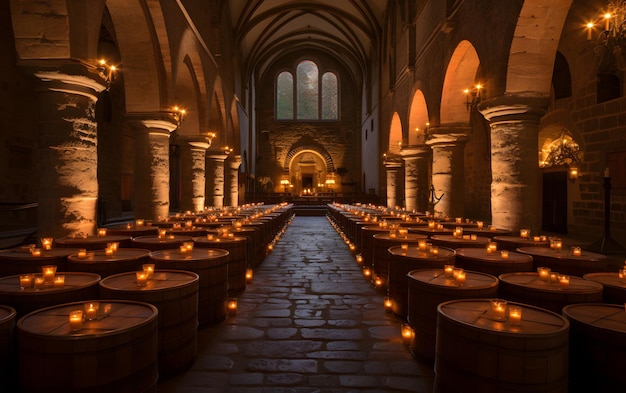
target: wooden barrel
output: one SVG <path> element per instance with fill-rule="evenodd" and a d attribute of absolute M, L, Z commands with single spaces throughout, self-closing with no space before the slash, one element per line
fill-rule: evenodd
<path fill-rule="evenodd" d="M 111 301 L 106 303 L 110 308 L 108 316 L 85 322 L 79 331 L 72 331 L 69 324 L 69 313 L 76 309 L 83 309 L 84 303 L 69 303 L 38 310 L 19 319 L 17 325 L 20 392 L 64 391 L 83 392 L 114 392 L 118 393 L 156 392 L 158 376 L 158 351 L 157 308 L 151 304 L 127 301 Z"/>
<path fill-rule="evenodd" d="M 361 253 L 363 260 L 362 265 L 368 267 L 373 268 L 374 250 L 374 240 L 373 236 L 376 234 L 380 234 L 389 233 L 390 229 L 381 227 L 376 225 L 362 226 L 360 233 L 361 239 Z"/>
<path fill-rule="evenodd" d="M 417 247 L 418 241 L 421 240 L 427 241 L 426 235 L 412 234 L 408 234 L 402 237 L 398 236 L 394 233 L 393 235 L 389 232 L 387 233 L 378 233 L 373 235 L 373 242 L 372 265 L 374 274 L 384 279 L 385 283 L 389 280 L 389 263 L 391 256 L 389 252 L 389 248 L 397 245 L 406 244 L 413 247 Z"/>
<path fill-rule="evenodd" d="M 248 252 L 247 245 L 247 237 L 235 236 L 234 237 L 220 238 L 219 237 L 209 240 L 205 237 L 200 237 L 194 238 L 195 246 L 202 248 L 215 248 L 227 250 L 229 252 L 228 261 L 228 292 L 230 296 L 240 293 L 246 289 L 246 269 L 248 266 L 248 261 L 247 256 Z"/>
<path fill-rule="evenodd" d="M 575 304 L 564 307 L 562 313 L 570 321 L 570 350 L 569 354 L 570 364 L 569 373 L 571 393 L 604 392 L 615 392 L 624 390 L 623 374 L 626 366 L 626 311 L 624 305 L 599 304 Z"/>
<path fill-rule="evenodd" d="M 617 272 L 599 272 L 597 273 L 588 273 L 583 276 L 584 279 L 597 282 L 603 285 L 603 303 L 622 304 L 626 303 L 626 281 L 621 280 Z"/>
<path fill-rule="evenodd" d="M 117 242 L 120 248 L 131 247 L 131 239 L 130 235 L 110 235 L 108 234 L 104 236 L 89 236 L 85 238 L 79 237 L 67 237 L 56 239 L 54 239 L 54 246 L 61 248 L 71 248 L 93 250 L 105 249 L 108 243 Z"/>
<path fill-rule="evenodd" d="M 506 299 L 523 303 L 531 304 L 557 313 L 561 313 L 563 307 L 569 304 L 602 302 L 602 298 L 603 286 L 599 283 L 583 279 L 579 277 L 571 276 L 569 286 L 565 288 L 561 287 L 558 282 L 547 283 L 540 280 L 537 272 L 518 272 L 499 275 L 499 296 Z"/>
<path fill-rule="evenodd" d="M 496 276 L 507 273 L 518 272 L 528 272 L 533 270 L 533 258 L 529 255 L 522 254 L 512 251 L 507 251 L 506 258 L 502 256 L 501 250 L 499 250 L 489 253 L 486 248 L 460 248 L 455 250 L 457 251 L 456 262 L 457 266 L 469 270 L 478 271 Z"/>
<path fill-rule="evenodd" d="M 133 247 L 154 251 L 166 249 L 173 249 L 178 248 L 185 242 L 192 241 L 192 236 L 172 235 L 168 235 L 164 237 L 146 235 L 132 238 Z"/>
<path fill-rule="evenodd" d="M 65 282 L 63 287 L 46 286 L 41 289 L 29 288 L 21 289 L 20 282 L 20 275 L 11 276 L 0 278 L 0 304 L 5 304 L 11 306 L 16 310 L 18 318 L 38 309 L 49 307 L 55 305 L 89 299 L 97 299 L 99 296 L 98 284 L 101 278 L 99 275 L 91 273 L 71 272 L 59 272 L 56 274 L 65 276 Z"/>
<path fill-rule="evenodd" d="M 0 377 L 2 378 L 3 390 L 10 391 L 17 391 L 17 379 L 15 376 L 17 372 L 16 350 L 15 345 L 16 342 L 15 337 L 16 315 L 17 316 L 16 310 L 9 306 L 4 305 L 0 305 Z"/>
<path fill-rule="evenodd" d="M 454 265 L 456 252 L 454 250 L 446 248 L 439 248 L 438 253 L 434 255 L 426 251 L 421 251 L 414 247 L 409 248 L 405 253 L 402 250 L 400 245 L 389 248 L 390 257 L 389 270 L 389 284 L 388 293 L 392 300 L 392 311 L 403 319 L 407 319 L 408 309 L 408 273 L 414 270 L 423 269 L 443 269 L 444 265 L 449 264 Z"/>
<path fill-rule="evenodd" d="M 187 270 L 196 273 L 199 277 L 198 321 L 200 327 L 206 327 L 225 318 L 226 314 L 226 302 L 228 295 L 228 251 L 221 249 L 207 249 L 195 247 L 190 253 L 182 253 L 178 250 L 161 250 L 150 253 L 150 257 L 155 263 L 155 269 L 172 270 Z"/>
<path fill-rule="evenodd" d="M 31 273 L 41 272 L 42 266 L 49 265 L 57 265 L 57 271 L 67 271 L 67 257 L 72 254 L 78 252 L 78 249 L 64 248 L 54 248 L 50 250 L 42 251 L 40 256 L 32 256 L 28 249 L 16 248 L 11 249 L 0 250 L 0 277 Z"/>
<path fill-rule="evenodd" d="M 435 392 L 443 393 L 452 392 L 474 393 L 493 392 L 506 392 L 527 393 L 542 392 L 567 393 L 569 330 L 569 321 L 560 315 L 534 306 L 517 303 L 508 304 L 522 308 L 522 319 L 519 325 L 514 325 L 506 321 L 497 321 L 492 319 L 489 312 L 489 299 L 465 299 L 445 302 L 440 304 L 437 309 L 437 322 L 435 366 Z"/>
<path fill-rule="evenodd" d="M 100 294 L 102 299 L 122 299 L 150 303 L 157 307 L 159 313 L 158 322 L 159 353 L 158 358 L 160 376 L 169 376 L 187 368 L 194 362 L 197 352 L 198 304 L 199 277 L 195 272 L 176 270 L 157 270 L 146 286 L 140 287 L 136 286 L 135 272 L 118 274 L 103 279 L 100 283 Z"/>
<path fill-rule="evenodd" d="M 127 248 L 120 248 L 112 256 L 107 256 L 104 250 L 99 250 L 88 252 L 85 257 L 79 257 L 77 253 L 68 256 L 67 266 L 69 271 L 85 272 L 89 272 L 97 274 L 103 278 L 112 275 L 127 272 L 141 270 L 144 263 L 148 263 L 150 260 L 149 256 L 150 250 L 145 249 Z"/>
<path fill-rule="evenodd" d="M 466 271 L 466 282 L 461 286 L 455 283 L 453 278 L 445 276 L 443 269 L 412 270 L 408 275 L 408 321 L 415 333 L 411 343 L 411 351 L 417 357 L 431 363 L 435 360 L 435 347 L 437 328 L 437 306 L 444 302 L 456 299 L 481 298 L 493 298 L 497 296 L 498 282 L 497 278 L 490 275 L 478 272 Z"/>

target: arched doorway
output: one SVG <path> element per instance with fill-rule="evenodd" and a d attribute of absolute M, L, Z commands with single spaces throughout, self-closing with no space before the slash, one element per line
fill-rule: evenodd
<path fill-rule="evenodd" d="M 287 155 L 283 168 L 284 172 L 283 177 L 289 180 L 288 186 L 291 194 L 298 195 L 312 195 L 327 192 L 335 192 L 335 169 L 332 158 L 324 148 L 318 145 L 308 144 L 303 144 L 298 146 L 293 147 Z"/>

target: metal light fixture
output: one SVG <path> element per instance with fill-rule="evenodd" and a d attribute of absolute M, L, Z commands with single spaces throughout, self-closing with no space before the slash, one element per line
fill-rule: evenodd
<path fill-rule="evenodd" d="M 474 86 L 475 87 L 465 89 L 464 92 L 466 96 L 466 103 L 465 101 L 467 111 L 470 111 L 470 109 L 474 109 L 481 101 L 481 91 L 484 87 L 479 83 Z"/>
<path fill-rule="evenodd" d="M 542 167 L 548 167 L 558 165 L 564 165 L 568 170 L 568 179 L 573 182 L 577 180 L 579 175 L 579 170 L 581 162 L 580 157 L 580 148 L 578 144 L 564 135 L 562 135 L 550 145 L 545 158 L 540 165 Z"/>
<path fill-rule="evenodd" d="M 598 53 L 604 52 L 605 48 L 611 51 L 618 49 L 626 49 L 626 0 L 609 0 L 606 10 L 602 14 L 596 21 L 587 23 L 587 39 L 592 41 L 592 36 L 596 26 L 600 26 L 601 30 L 596 40 L 596 45 L 594 50 Z"/>
<path fill-rule="evenodd" d="M 288 192 L 287 191 L 287 187 L 289 186 L 290 182 L 288 179 L 281 179 L 280 182 L 284 189 L 284 193 Z"/>

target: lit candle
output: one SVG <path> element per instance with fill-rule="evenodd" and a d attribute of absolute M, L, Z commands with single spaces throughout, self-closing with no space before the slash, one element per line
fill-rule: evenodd
<path fill-rule="evenodd" d="M 39 248 L 32 248 L 31 251 L 31 256 L 33 256 L 37 257 L 41 256 L 41 249 Z"/>
<path fill-rule="evenodd" d="M 145 272 L 143 271 L 140 271 L 136 272 L 136 280 L 137 286 L 141 287 L 146 286 L 147 282 L 147 276 Z"/>
<path fill-rule="evenodd" d="M 428 228 L 430 229 L 434 229 L 435 227 L 435 221 L 433 220 L 429 220 L 428 223 Z"/>
<path fill-rule="evenodd" d="M 44 280 L 46 282 L 53 282 L 56 272 L 57 266 L 55 265 L 47 265 L 42 267 L 42 271 Z"/>
<path fill-rule="evenodd" d="M 398 235 L 403 238 L 407 238 L 408 234 L 408 230 L 406 229 L 399 229 L 398 231 Z"/>
<path fill-rule="evenodd" d="M 483 229 L 484 225 L 483 221 L 477 221 L 477 228 L 479 229 Z"/>
<path fill-rule="evenodd" d="M 390 311 L 392 308 L 392 301 L 391 297 L 387 296 L 385 297 L 384 298 L 384 307 L 386 311 Z"/>
<path fill-rule="evenodd" d="M 192 251 L 194 246 L 194 242 L 192 241 L 186 241 L 188 242 L 183 242 L 184 247 L 188 250 L 186 251 Z"/>
<path fill-rule="evenodd" d="M 71 330 L 74 331 L 81 329 L 83 324 L 83 311 L 81 310 L 75 310 L 70 312 L 69 317 L 69 322 Z"/>
<path fill-rule="evenodd" d="M 34 280 L 34 288 L 37 290 L 43 289 L 45 286 L 45 281 L 43 277 L 41 276 L 37 276 Z"/>
<path fill-rule="evenodd" d="M 212 241 L 214 240 L 214 235 L 212 234 L 207 234 L 207 240 Z"/>
<path fill-rule="evenodd" d="M 106 236 L 107 230 L 106 228 L 99 228 L 97 231 L 97 235 L 100 237 L 102 237 Z"/>
<path fill-rule="evenodd" d="M 54 287 L 64 287 L 65 277 L 64 275 L 56 275 L 54 279 Z"/>
<path fill-rule="evenodd" d="M 82 259 L 87 257 L 87 250 L 85 249 L 79 249 L 77 254 L 78 258 L 80 258 Z"/>
<path fill-rule="evenodd" d="M 251 282 L 253 278 L 253 269 L 251 268 L 247 268 L 245 274 L 245 278 L 247 282 Z"/>
<path fill-rule="evenodd" d="M 475 234 L 471 234 L 470 236 L 470 240 L 477 240 L 477 235 Z"/>
<path fill-rule="evenodd" d="M 228 298 L 227 305 L 228 313 L 231 315 L 235 315 L 237 312 L 237 299 L 235 298 L 230 298 L 229 300 Z"/>
<path fill-rule="evenodd" d="M 184 245 L 180 245 L 179 248 L 180 252 L 183 253 L 187 253 L 188 251 L 187 247 Z"/>
<path fill-rule="evenodd" d="M 371 276 L 371 271 L 369 267 L 365 266 L 364 268 L 363 266 L 363 273 L 365 277 L 367 277 Z"/>
<path fill-rule="evenodd" d="M 409 324 L 404 322 L 401 326 L 401 332 L 403 343 L 406 345 L 410 345 L 411 341 L 413 337 L 413 330 Z"/>
<path fill-rule="evenodd" d="M 574 246 L 576 247 L 572 247 L 572 255 L 575 256 L 581 256 L 582 252 L 581 248 Z"/>
<path fill-rule="evenodd" d="M 89 302 L 84 304 L 84 314 L 86 319 L 89 320 L 93 320 L 97 319 L 97 313 L 99 309 L 99 302 Z"/>
<path fill-rule="evenodd" d="M 565 288 L 569 286 L 570 282 L 570 277 L 566 275 L 559 275 L 559 285 L 561 288 Z"/>
<path fill-rule="evenodd" d="M 397 231 L 395 230 L 391 230 L 389 233 L 390 238 L 396 238 L 397 236 Z"/>
<path fill-rule="evenodd" d="M 540 236 L 534 236 L 533 239 L 534 242 L 540 242 L 541 239 Z"/>
<path fill-rule="evenodd" d="M 463 221 L 461 217 L 456 217 L 455 220 L 456 223 L 462 223 L 462 221 Z"/>
<path fill-rule="evenodd" d="M 490 226 L 489 229 L 490 231 L 495 232 L 497 231 L 497 228 L 494 226 Z"/>
<path fill-rule="evenodd" d="M 453 271 L 452 274 L 455 280 L 456 280 L 457 276 L 462 272 L 463 272 L 463 268 L 453 267 Z"/>
<path fill-rule="evenodd" d="M 530 230 L 528 229 L 521 229 L 520 232 L 520 237 L 524 239 L 526 239 L 528 238 L 530 234 Z"/>
<path fill-rule="evenodd" d="M 501 258 L 504 259 L 508 259 L 509 257 L 509 251 L 507 250 L 501 250 Z"/>
<path fill-rule="evenodd" d="M 41 240 L 42 248 L 45 250 L 51 250 L 53 243 L 53 238 L 42 238 Z"/>
<path fill-rule="evenodd" d="M 463 235 L 463 227 L 456 227 L 455 231 L 454 232 L 454 236 L 457 237 L 462 237 Z"/>
<path fill-rule="evenodd" d="M 363 258 L 361 254 L 357 254 L 355 258 L 357 263 L 360 264 L 363 262 Z"/>
<path fill-rule="evenodd" d="M 539 276 L 540 280 L 546 282 L 550 282 L 550 277 L 551 269 L 547 267 L 538 267 L 537 269 Z"/>
<path fill-rule="evenodd" d="M 434 245 L 431 245 L 430 248 L 430 253 L 433 255 L 438 255 L 439 253 L 439 251 L 438 246 Z"/>
<path fill-rule="evenodd" d="M 114 255 L 114 250 L 112 248 L 108 247 L 105 250 L 105 255 L 110 257 Z"/>
<path fill-rule="evenodd" d="M 626 283 L 626 269 L 619 269 L 618 272 L 618 276 L 619 280 L 625 283 Z"/>
<path fill-rule="evenodd" d="M 107 243 L 107 248 L 109 248 L 113 250 L 113 252 L 116 252 L 118 250 L 119 246 L 119 242 L 109 242 L 111 243 Z"/>
<path fill-rule="evenodd" d="M 19 279 L 21 291 L 27 288 L 31 288 L 33 283 L 33 275 L 29 274 L 24 274 L 26 275 L 20 275 Z"/>
<path fill-rule="evenodd" d="M 513 307 L 512 305 L 509 309 L 509 323 L 512 325 L 516 326 L 520 324 L 521 323 L 522 309 L 519 307 Z"/>
<path fill-rule="evenodd" d="M 425 239 L 419 239 L 418 242 L 418 249 L 421 251 L 425 251 L 427 248 L 427 240 Z"/>
<path fill-rule="evenodd" d="M 135 223 L 137 227 L 142 227 L 144 224 L 144 219 L 137 219 L 136 218 Z"/>
<path fill-rule="evenodd" d="M 465 284 L 466 280 L 466 272 L 464 271 L 459 271 L 455 279 L 458 285 L 459 284 L 461 286 Z"/>
<path fill-rule="evenodd" d="M 558 272 L 551 272 L 550 275 L 550 283 L 558 283 L 559 279 L 559 275 Z"/>
<path fill-rule="evenodd" d="M 167 233 L 167 230 L 165 229 L 159 229 L 158 232 L 158 238 L 161 239 L 165 238 Z"/>
<path fill-rule="evenodd" d="M 403 244 L 405 243 L 401 244 L 401 248 L 402 254 L 406 254 L 408 250 L 408 244 Z"/>
<path fill-rule="evenodd" d="M 142 267 L 147 279 L 153 278 L 152 277 L 154 273 L 155 267 L 155 265 L 154 264 L 143 264 Z"/>
<path fill-rule="evenodd" d="M 445 264 L 447 265 L 444 265 L 444 275 L 447 277 L 453 277 L 453 273 L 454 265 L 449 264 Z"/>
<path fill-rule="evenodd" d="M 497 299 L 492 299 L 490 302 L 490 307 L 491 313 L 494 319 L 499 320 L 504 320 L 506 315 L 507 302 L 505 300 Z"/>

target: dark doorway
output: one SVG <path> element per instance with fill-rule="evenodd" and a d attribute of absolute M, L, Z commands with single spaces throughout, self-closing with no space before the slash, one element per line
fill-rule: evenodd
<path fill-rule="evenodd" d="M 313 187 L 313 176 L 311 175 L 302 175 L 302 189 L 312 189 Z"/>
<path fill-rule="evenodd" d="M 566 234 L 567 232 L 567 172 L 549 172 L 543 174 L 543 192 L 542 209 L 543 213 L 542 222 L 542 229 L 545 231 Z"/>

